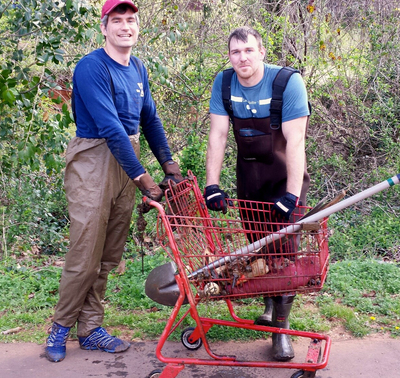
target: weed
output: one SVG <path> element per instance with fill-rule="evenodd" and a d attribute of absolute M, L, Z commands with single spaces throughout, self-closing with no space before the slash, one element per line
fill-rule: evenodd
<path fill-rule="evenodd" d="M 363 316 L 359 317 L 357 313 L 350 308 L 346 306 L 341 305 L 337 303 L 332 302 L 330 303 L 326 303 L 320 306 L 320 310 L 321 314 L 331 320 L 339 320 L 344 323 L 345 328 L 349 330 L 354 336 L 360 337 L 365 336 L 370 333 L 370 328 L 366 325 L 368 316 Z"/>
<path fill-rule="evenodd" d="M 290 324 L 291 328 L 296 330 L 303 331 L 324 332 L 329 331 L 331 327 L 331 323 L 326 319 L 322 317 L 318 307 L 315 306 L 315 302 L 308 303 L 307 299 L 310 300 L 310 298 L 302 295 L 296 296 L 290 318 Z"/>
<path fill-rule="evenodd" d="M 51 308 L 55 306 L 57 299 L 54 295 L 57 291 L 61 272 L 60 268 L 52 267 L 45 268 L 41 270 L 28 268 L 18 265 L 7 265 L 6 270 L 0 273 L 0 311 L 8 311 L 11 309 L 16 309 L 21 312 L 34 311 L 45 308 Z"/>
<path fill-rule="evenodd" d="M 359 260 L 343 261 L 332 264 L 325 287 L 326 291 L 333 294 L 340 299 L 343 304 L 354 307 L 355 310 L 365 314 L 400 315 L 400 303 L 399 299 L 400 287 L 400 269 L 396 264 L 373 260 Z"/>
<path fill-rule="evenodd" d="M 65 253 L 68 244 L 67 233 L 68 219 L 65 215 L 67 206 L 62 184 L 63 178 L 61 174 L 55 174 L 51 176 L 44 174 L 35 174 L 22 170 L 19 177 L 10 177 L 3 193 L 8 197 L 5 206 L 0 208 L 2 212 L 2 218 L 0 222 L 0 227 L 3 237 L 0 243 L 0 251 L 4 251 L 5 258 L 12 255 L 16 256 L 25 255 L 37 256 L 38 254 L 53 255 Z"/>

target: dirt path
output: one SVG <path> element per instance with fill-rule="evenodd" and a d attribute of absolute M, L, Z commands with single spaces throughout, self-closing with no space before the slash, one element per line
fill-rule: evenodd
<path fill-rule="evenodd" d="M 67 345 L 67 358 L 60 363 L 49 363 L 44 356 L 44 346 L 30 343 L 0 344 L 0 377 L 5 378 L 59 378 L 116 377 L 146 378 L 151 371 L 158 368 L 162 369 L 165 365 L 156 358 L 155 353 L 157 342 L 135 341 L 126 353 L 115 355 L 97 351 L 84 351 L 80 349 L 77 341 L 69 341 Z M 316 374 L 316 378 L 351 378 L 355 377 L 370 378 L 398 378 L 400 374 L 400 340 L 378 335 L 359 339 L 350 338 L 344 334 L 336 333 L 332 338 L 332 347 L 327 367 Z M 297 370 L 233 367 L 187 365 L 177 378 L 198 378 L 202 377 L 217 378 L 289 378 Z M 265 360 L 269 358 L 270 340 L 259 340 L 253 342 L 245 343 L 231 342 L 210 344 L 213 352 L 226 355 L 235 355 L 242 360 Z M 189 351 L 180 343 L 169 342 L 163 350 L 164 355 L 168 357 L 191 357 L 196 358 L 207 357 L 203 348 L 196 351 Z M 304 363 L 309 341 L 308 339 L 297 339 L 294 344 L 296 355 L 295 362 Z"/>

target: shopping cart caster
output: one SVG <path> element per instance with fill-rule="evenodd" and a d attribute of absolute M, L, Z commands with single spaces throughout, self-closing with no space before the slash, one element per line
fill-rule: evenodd
<path fill-rule="evenodd" d="M 182 332 L 181 337 L 182 344 L 188 349 L 191 350 L 195 350 L 199 349 L 202 345 L 202 341 L 201 338 L 192 343 L 189 340 L 189 338 L 192 334 L 195 328 L 191 327 L 188 327 Z"/>
<path fill-rule="evenodd" d="M 316 374 L 316 371 L 312 372 L 313 371 L 308 371 L 300 370 L 296 372 L 290 377 L 293 378 L 314 378 Z"/>
<path fill-rule="evenodd" d="M 163 370 L 157 369 L 155 370 L 154 370 L 146 377 L 149 378 L 157 378 L 161 375 L 162 371 Z"/>

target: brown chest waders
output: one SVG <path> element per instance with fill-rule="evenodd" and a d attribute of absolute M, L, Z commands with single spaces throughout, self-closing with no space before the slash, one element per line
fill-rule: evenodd
<path fill-rule="evenodd" d="M 286 140 L 283 135 L 281 126 L 283 94 L 289 79 L 293 73 L 300 72 L 290 67 L 284 67 L 278 73 L 273 83 L 273 92 L 270 107 L 271 117 L 263 118 L 253 118 L 241 119 L 234 117 L 232 108 L 230 91 L 233 69 L 224 70 L 222 86 L 222 98 L 224 106 L 230 117 L 234 132 L 235 139 L 238 147 L 237 164 L 237 198 L 265 202 L 274 202 L 286 193 L 287 180 L 286 157 Z M 280 328 L 290 328 L 288 319 L 293 302 L 294 296 L 277 296 L 272 298 L 264 297 L 265 311 L 255 322 L 256 324 L 269 325 Z M 294 354 L 289 335 L 281 334 L 274 334 L 272 338 L 274 359 L 285 361 L 292 359 Z M 308 190 L 310 180 L 305 163 L 303 182 L 300 198 L 302 205 L 306 205 L 306 194 Z M 297 251 L 299 245 L 295 238 L 285 243 L 285 252 Z M 266 222 L 272 219 L 258 219 L 256 221 Z M 248 217 L 241 214 L 243 221 Z"/>
<path fill-rule="evenodd" d="M 238 147 L 237 164 L 237 190 L 238 198 L 242 199 L 269 202 L 274 202 L 286 193 L 287 176 L 286 161 L 286 141 L 283 135 L 281 127 L 277 128 L 270 127 L 270 118 L 255 119 L 257 118 L 240 119 L 233 117 L 233 127 L 235 139 Z M 303 184 L 300 199 L 304 206 L 310 179 L 305 165 Z"/>

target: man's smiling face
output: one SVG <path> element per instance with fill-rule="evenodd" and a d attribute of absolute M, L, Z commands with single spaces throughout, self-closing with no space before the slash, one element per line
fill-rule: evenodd
<path fill-rule="evenodd" d="M 136 16 L 132 8 L 128 8 L 124 14 L 119 13 L 114 11 L 109 14 L 108 19 L 107 25 L 105 27 L 102 23 L 101 28 L 103 34 L 106 38 L 106 46 L 109 46 L 117 50 L 126 49 L 130 49 L 137 41 L 139 33 L 139 28 Z"/>

